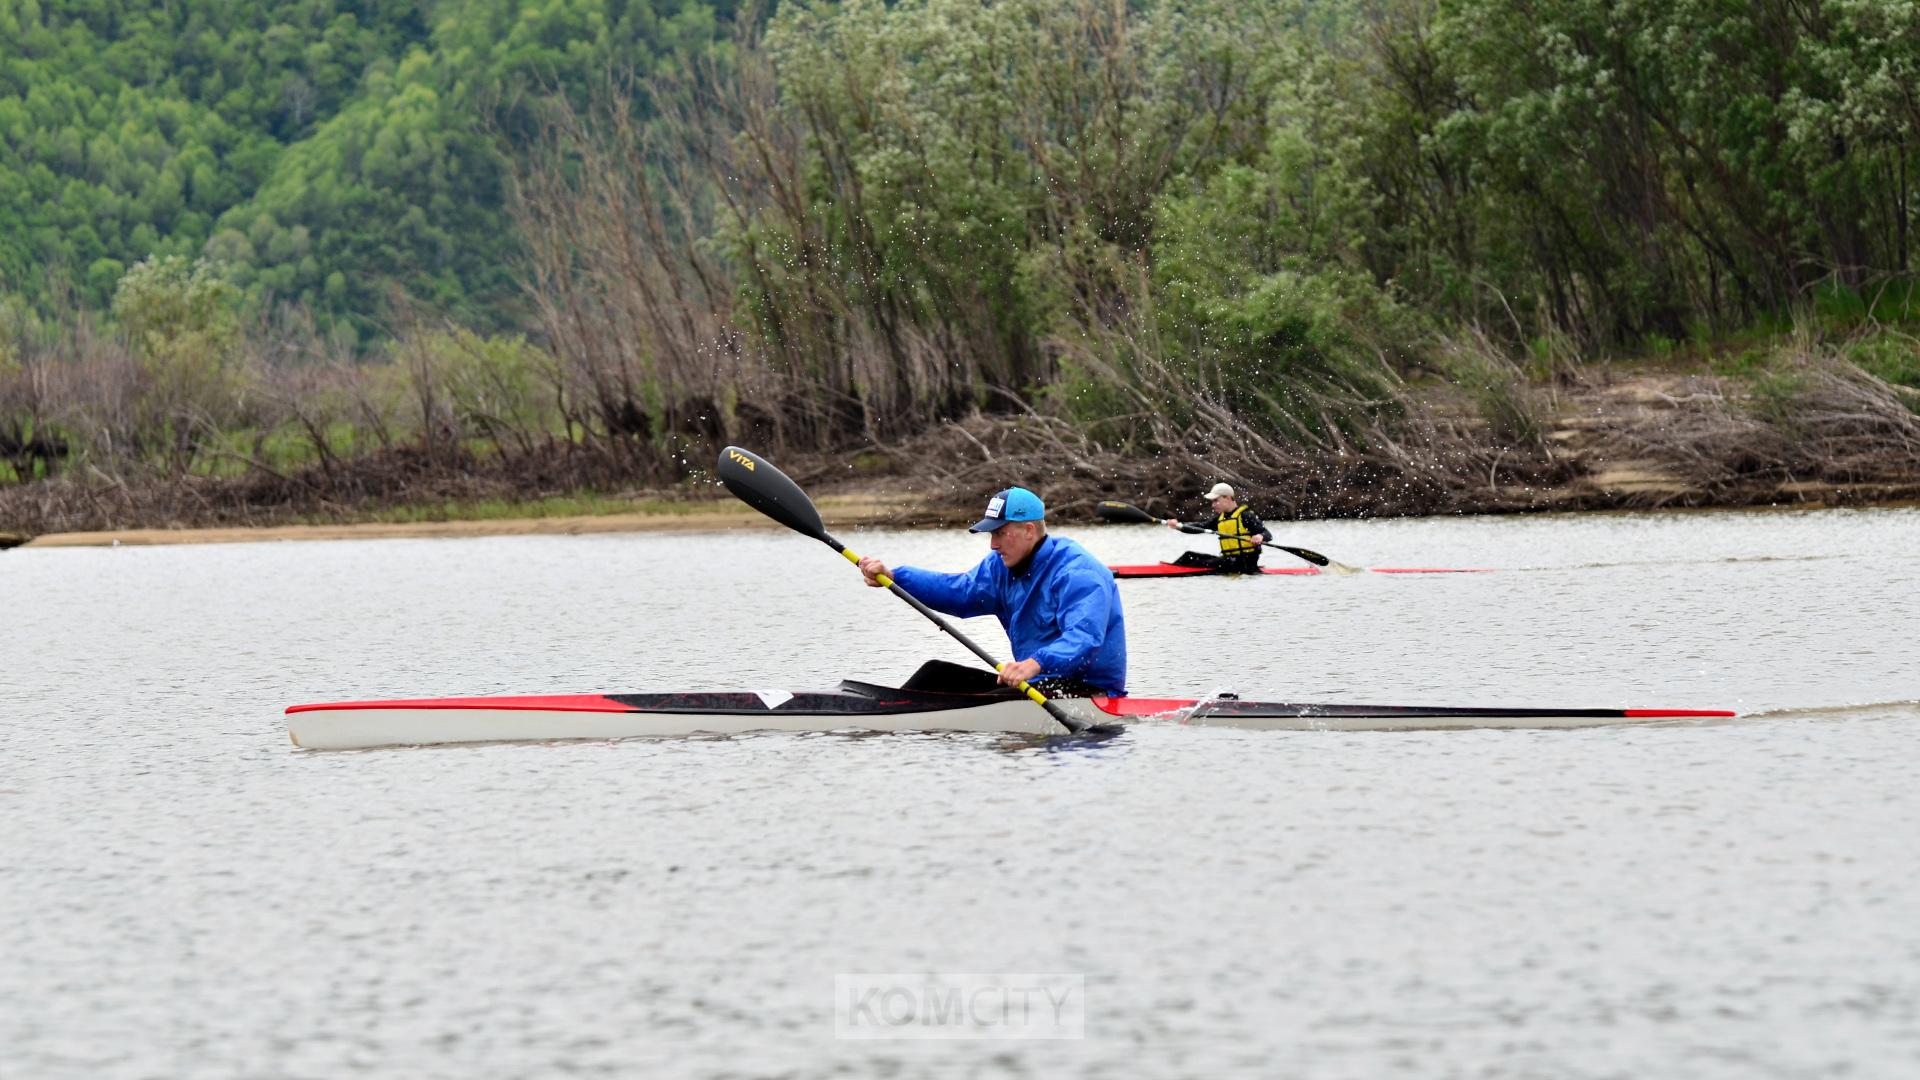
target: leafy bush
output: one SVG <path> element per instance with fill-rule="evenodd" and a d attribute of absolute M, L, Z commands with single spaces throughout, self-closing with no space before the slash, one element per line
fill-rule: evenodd
<path fill-rule="evenodd" d="M 1887 331 L 1857 340 L 1844 348 L 1844 356 L 1863 370 L 1888 383 L 1920 390 L 1920 340 L 1906 333 Z"/>
<path fill-rule="evenodd" d="M 242 338 L 236 309 L 240 291 L 222 278 L 217 267 L 203 259 L 190 263 L 182 256 L 145 259 L 123 277 L 116 290 L 112 310 L 142 363 L 145 379 L 134 436 L 140 445 L 164 456 L 177 472 L 190 469 L 207 440 L 239 419 L 236 411 L 239 395 L 237 361 Z"/>
<path fill-rule="evenodd" d="M 444 398 L 444 414 L 449 425 L 445 433 L 454 437 L 482 439 L 501 454 L 532 453 L 536 446 L 565 435 L 556 386 L 558 372 L 553 357 L 519 337 L 485 337 L 464 329 L 430 332 L 405 340 L 399 354 L 413 373 L 413 389 L 423 402 Z M 439 411 L 429 404 L 429 416 Z"/>

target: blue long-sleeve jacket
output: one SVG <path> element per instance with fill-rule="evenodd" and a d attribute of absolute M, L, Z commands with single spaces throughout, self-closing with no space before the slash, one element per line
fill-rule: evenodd
<path fill-rule="evenodd" d="M 930 607 L 957 617 L 996 615 L 1010 637 L 1015 660 L 1036 659 L 1042 666 L 1042 677 L 1071 677 L 1115 694 L 1125 694 L 1127 657 L 1124 619 L 1117 586 L 1111 571 L 1075 541 L 1049 536 L 1044 538 L 1018 574 L 1008 569 L 994 552 L 970 570 L 949 574 L 910 567 L 897 567 L 891 576 L 904 589 Z"/>

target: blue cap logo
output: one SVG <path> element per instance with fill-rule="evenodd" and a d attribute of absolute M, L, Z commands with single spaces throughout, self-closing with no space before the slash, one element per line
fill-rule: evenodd
<path fill-rule="evenodd" d="M 984 516 L 969 529 L 973 532 L 987 532 L 996 530 L 1009 522 L 1044 520 L 1045 508 L 1040 497 L 1026 488 L 1013 487 L 996 493 L 990 499 Z"/>

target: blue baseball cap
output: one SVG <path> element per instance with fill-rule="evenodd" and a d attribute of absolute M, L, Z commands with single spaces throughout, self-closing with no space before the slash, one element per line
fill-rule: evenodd
<path fill-rule="evenodd" d="M 984 517 L 969 528 L 971 532 L 988 532 L 996 530 L 1009 522 L 1038 521 L 1044 519 L 1045 511 L 1044 503 L 1034 492 L 1021 487 L 1012 487 L 995 493 L 990 499 Z"/>

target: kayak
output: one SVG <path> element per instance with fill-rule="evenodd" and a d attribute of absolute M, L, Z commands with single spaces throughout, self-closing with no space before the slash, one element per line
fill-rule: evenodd
<path fill-rule="evenodd" d="M 759 732 L 901 731 L 986 732 L 1044 735 L 1061 733 L 1061 726 L 1039 706 L 1012 691 L 975 694 L 910 690 L 848 680 L 829 692 L 785 691 L 551 695 L 385 700 L 293 705 L 286 710 L 289 735 L 296 746 L 317 750 L 508 741 L 597 740 Z M 1060 706 L 1087 722 L 1159 720 L 1192 726 L 1301 731 L 1379 731 L 1484 728 L 1563 728 L 1735 716 L 1730 711 L 1667 709 L 1548 709 L 1286 704 L 1247 701 L 1221 696 L 1204 699 L 1113 697 L 1054 700 Z"/>
<path fill-rule="evenodd" d="M 1154 564 L 1112 565 L 1108 567 L 1116 578 L 1140 578 L 1200 575 L 1229 576 L 1214 568 L 1182 566 L 1163 562 Z M 1396 574 L 1439 574 L 1492 572 L 1485 568 L 1368 567 L 1371 573 Z M 1307 566 L 1275 568 L 1262 567 L 1258 573 L 1265 575 L 1305 576 L 1326 575 L 1330 572 L 1316 566 Z"/>

